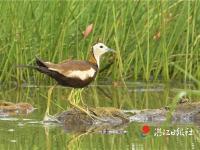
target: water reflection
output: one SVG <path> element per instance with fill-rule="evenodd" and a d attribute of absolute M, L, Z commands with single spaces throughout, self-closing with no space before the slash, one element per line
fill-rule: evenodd
<path fill-rule="evenodd" d="M 18 116 L 10 118 L 0 118 L 0 140 L 1 142 L 0 149 L 68 149 L 66 148 L 75 149 L 132 149 L 139 147 L 142 149 L 164 149 L 168 148 L 175 149 L 175 147 L 181 149 L 199 149 L 198 143 L 200 142 L 198 126 L 192 125 L 185 125 L 188 127 L 193 127 L 194 131 L 194 135 L 185 137 L 181 136 L 166 136 L 154 137 L 152 131 L 159 125 L 154 126 L 149 124 L 152 130 L 149 134 L 144 136 L 141 132 L 142 123 L 131 123 L 127 126 L 120 126 L 116 128 L 110 128 L 106 131 L 102 129 L 88 128 L 90 129 L 81 129 L 81 132 L 68 132 L 71 130 L 63 128 L 65 126 L 50 125 L 44 125 L 41 121 L 46 109 L 48 87 L 44 86 L 37 86 L 13 88 L 4 86 L 5 87 L 1 87 L 0 96 L 1 100 L 9 101 L 14 103 L 25 102 L 32 104 L 37 109 L 31 114 L 27 116 Z M 127 86 L 116 86 L 110 85 L 90 86 L 83 91 L 83 101 L 90 107 L 114 107 L 126 110 L 135 109 L 152 109 L 159 108 L 171 104 L 174 97 L 180 91 L 186 91 L 186 92 L 192 101 L 199 101 L 200 93 L 194 86 L 177 84 L 173 85 L 156 83 L 157 84 L 133 83 L 128 83 Z M 52 104 L 50 110 L 51 114 L 59 113 L 69 108 L 69 105 L 66 99 L 70 90 L 69 88 L 64 88 L 58 87 L 54 89 L 52 97 Z M 120 130 L 122 134 L 113 134 Z M 112 134 L 105 134 L 109 131 L 114 133 Z"/>

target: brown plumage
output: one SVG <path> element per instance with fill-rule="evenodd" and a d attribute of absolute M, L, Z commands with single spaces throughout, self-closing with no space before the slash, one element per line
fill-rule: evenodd
<path fill-rule="evenodd" d="M 86 86 L 94 80 L 98 71 L 99 66 L 99 62 L 100 56 L 111 49 L 107 48 L 104 44 L 100 43 L 96 43 L 93 47 L 89 58 L 88 61 L 80 60 L 69 60 L 62 63 L 55 64 L 50 62 L 45 62 L 38 58 L 36 58 L 36 62 L 37 66 L 34 68 L 36 69 L 42 73 L 46 74 L 56 80 L 60 85 L 72 87 L 77 88 L 82 88 Z"/>
<path fill-rule="evenodd" d="M 36 57 L 36 62 L 38 66 L 37 69 L 39 71 L 55 79 L 60 85 L 72 87 L 77 88 L 81 88 L 87 86 L 89 83 L 93 81 L 95 77 L 98 70 L 98 66 L 88 61 L 84 61 L 72 60 L 67 61 L 63 63 L 56 64 L 44 62 L 41 60 L 37 58 Z M 72 71 L 81 70 L 79 71 L 90 70 L 88 69 L 93 68 L 95 71 L 94 76 L 86 78 L 88 79 L 82 80 L 80 78 L 76 77 L 67 77 L 67 73 Z"/>

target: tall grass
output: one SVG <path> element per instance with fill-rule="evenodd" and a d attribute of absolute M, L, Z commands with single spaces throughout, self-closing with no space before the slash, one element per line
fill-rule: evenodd
<path fill-rule="evenodd" d="M 9 2 L 4 1 L 0 2 L 0 82 L 16 81 L 20 83 L 35 82 L 33 83 L 50 82 L 49 78 L 32 70 L 15 68 L 19 64 L 34 64 L 34 58 L 36 55 L 46 60 L 56 62 L 62 61 L 66 59 L 86 59 L 92 45 L 99 38 L 110 47 L 116 50 L 116 56 L 108 55 L 104 57 L 100 67 L 102 68 L 110 62 L 113 63 L 106 71 L 101 72 L 98 76 L 99 80 L 105 80 L 111 78 L 115 80 L 162 80 L 166 81 L 171 80 L 180 80 L 187 81 L 191 80 L 189 74 L 199 81 L 200 77 L 199 59 L 200 57 L 200 20 L 198 16 L 200 12 L 200 1 L 194 1 L 134 1 L 128 0 L 124 2 L 118 1 L 114 2 L 110 1 L 79 1 L 51 1 L 47 2 L 37 1 L 32 2 L 24 1 Z M 94 32 L 87 38 L 83 40 L 82 32 L 88 24 L 94 23 Z M 186 72 L 181 72 L 172 65 L 171 62 L 180 68 Z"/>

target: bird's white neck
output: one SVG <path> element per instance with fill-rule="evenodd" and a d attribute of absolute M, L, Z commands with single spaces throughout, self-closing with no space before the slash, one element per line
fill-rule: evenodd
<path fill-rule="evenodd" d="M 94 54 L 94 58 L 95 57 L 98 68 L 100 67 L 100 56 L 97 55 L 96 57 Z"/>
<path fill-rule="evenodd" d="M 94 53 L 95 52 L 91 51 L 89 59 L 89 62 L 93 64 L 97 65 L 98 69 L 99 68 L 100 62 L 100 56 L 98 55 L 94 55 Z"/>
<path fill-rule="evenodd" d="M 100 57 L 106 52 L 102 51 L 101 51 L 97 49 L 93 49 L 93 53 L 95 60 L 96 58 L 96 62 L 99 68 L 100 65 Z"/>

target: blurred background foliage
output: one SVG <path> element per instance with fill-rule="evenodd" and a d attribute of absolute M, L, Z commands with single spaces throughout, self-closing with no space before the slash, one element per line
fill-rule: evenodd
<path fill-rule="evenodd" d="M 107 67 L 105 70 L 100 72 L 98 76 L 98 80 L 113 81 L 121 80 L 130 81 L 140 80 L 145 81 L 161 81 L 178 80 L 187 82 L 188 80 L 197 81 L 200 79 L 200 69 L 199 65 L 200 51 L 200 18 L 198 14 L 200 14 L 200 1 L 136 1 L 128 0 L 126 1 L 30 1 L 0 1 L 0 80 L 3 84 L 5 82 L 26 83 L 45 84 L 53 82 L 51 79 L 33 70 L 17 68 L 16 66 L 21 64 L 34 65 L 34 58 L 37 56 L 45 60 L 55 62 L 60 62 L 66 59 L 87 59 L 91 46 L 99 39 L 108 46 L 116 50 L 116 55 L 108 54 L 103 57 L 101 63 L 101 68 Z M 89 24 L 93 24 L 93 32 L 85 39 L 82 33 Z"/>

